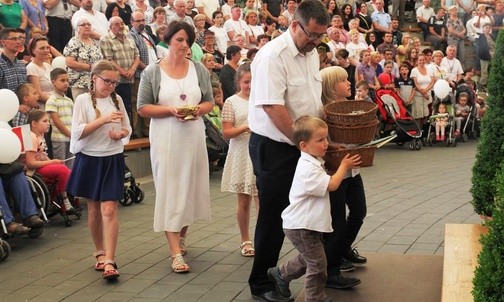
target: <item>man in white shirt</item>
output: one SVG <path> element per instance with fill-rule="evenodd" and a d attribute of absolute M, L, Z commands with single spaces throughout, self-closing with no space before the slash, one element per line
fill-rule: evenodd
<path fill-rule="evenodd" d="M 329 20 L 327 10 L 320 0 L 304 0 L 299 5 L 287 32 L 276 38 L 262 47 L 255 57 L 252 64 L 252 79 L 249 109 L 248 124 L 252 132 L 249 145 L 250 154 L 257 179 L 258 192 L 260 205 L 255 232 L 255 242 L 256 252 L 249 280 L 250 289 L 254 299 L 262 301 L 293 301 L 293 299 L 284 297 L 276 290 L 274 284 L 268 279 L 267 269 L 276 266 L 284 237 L 282 226 L 281 212 L 289 205 L 289 193 L 300 152 L 294 144 L 292 138 L 293 122 L 302 115 L 320 116 L 322 109 L 321 95 L 322 89 L 321 77 L 319 73 L 319 57 L 315 48 L 325 36 Z M 334 283 L 334 276 L 329 275 L 326 286 Z"/>
<path fill-rule="evenodd" d="M 174 21 L 181 21 L 185 22 L 194 27 L 195 27 L 193 20 L 191 17 L 186 15 L 185 13 L 186 9 L 186 5 L 187 5 L 185 0 L 174 0 L 173 4 L 175 10 L 175 14 L 172 14 L 170 18 L 168 18 L 168 20 L 167 24 L 169 24 Z"/>
<path fill-rule="evenodd" d="M 93 0 L 81 0 L 81 6 L 79 10 L 74 13 L 71 20 L 73 29 L 75 30 L 77 26 L 78 21 L 81 17 L 85 17 L 91 23 L 92 27 L 92 31 L 91 38 L 98 40 L 103 36 L 107 34 L 108 30 L 108 22 L 106 16 L 101 12 L 93 9 Z"/>
<path fill-rule="evenodd" d="M 428 23 L 430 17 L 435 16 L 435 13 L 432 7 L 430 7 L 430 0 L 424 0 L 422 1 L 423 5 L 419 7 L 416 11 L 416 15 L 418 24 L 418 27 L 422 29 L 424 41 L 425 41 L 429 32 Z"/>
<path fill-rule="evenodd" d="M 200 14 L 204 14 L 206 17 L 206 22 L 209 26 L 213 25 L 212 14 L 216 11 L 220 11 L 220 5 L 219 0 L 196 0 L 195 2 L 195 6 Z"/>
<path fill-rule="evenodd" d="M 462 78 L 464 73 L 463 68 L 460 62 L 456 57 L 456 47 L 453 45 L 449 45 L 446 50 L 446 55 L 441 62 L 441 66 L 444 66 L 448 72 L 449 83 L 452 88 L 456 88 L 456 83 Z"/>
<path fill-rule="evenodd" d="M 241 35 L 246 38 L 246 44 L 248 44 L 247 42 L 248 32 L 247 30 L 248 26 L 245 21 L 240 18 L 242 14 L 241 12 L 241 8 L 238 6 L 234 6 L 231 11 L 231 18 L 226 21 L 225 22 L 223 26 L 226 31 L 228 35 L 230 40 L 232 41 L 235 35 Z"/>

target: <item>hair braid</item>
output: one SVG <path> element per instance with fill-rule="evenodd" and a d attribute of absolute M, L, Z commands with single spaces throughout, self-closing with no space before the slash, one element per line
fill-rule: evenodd
<path fill-rule="evenodd" d="M 117 93 L 116 95 L 115 91 L 112 91 L 112 93 L 110 95 L 115 106 L 118 111 L 120 111 L 119 104 L 117 97 Z"/>
<path fill-rule="evenodd" d="M 100 110 L 97 108 L 97 104 L 95 92 L 94 82 L 95 81 L 91 80 L 90 85 L 90 95 L 93 107 L 95 111 L 97 120 L 99 117 L 100 119 L 101 114 Z"/>

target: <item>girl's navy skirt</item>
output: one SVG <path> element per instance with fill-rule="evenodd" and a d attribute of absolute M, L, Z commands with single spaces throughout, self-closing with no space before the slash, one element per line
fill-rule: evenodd
<path fill-rule="evenodd" d="M 125 161 L 123 153 L 102 157 L 97 157 L 86 155 L 82 153 L 77 153 L 75 159 L 70 177 L 67 184 L 67 192 L 77 197 L 84 197 L 96 201 L 107 201 L 123 199 L 124 195 L 123 191 L 125 175 Z"/>

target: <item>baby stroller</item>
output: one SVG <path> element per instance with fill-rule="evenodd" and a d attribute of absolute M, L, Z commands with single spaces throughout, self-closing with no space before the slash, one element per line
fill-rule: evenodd
<path fill-rule="evenodd" d="M 457 143 L 454 133 L 455 126 L 454 119 L 454 109 L 451 97 L 446 98 L 442 100 L 436 97 L 432 105 L 433 110 L 433 114 L 429 118 L 428 128 L 427 133 L 426 141 L 430 147 L 437 142 L 435 138 L 436 136 L 435 129 L 436 123 L 436 119 L 444 116 L 438 113 L 437 109 L 440 103 L 446 105 L 446 110 L 448 117 L 448 121 L 445 127 L 445 142 L 447 147 L 451 146 L 456 147 Z"/>
<path fill-rule="evenodd" d="M 468 116 L 462 121 L 462 126 L 460 140 L 465 142 L 469 139 L 477 139 L 477 134 L 479 130 L 479 121 L 477 120 L 476 111 L 477 110 L 475 105 L 476 101 L 476 94 L 467 83 L 462 83 L 457 85 L 456 92 L 455 91 L 456 96 L 456 100 L 458 100 L 460 93 L 467 93 L 469 97 L 468 98 L 467 104 L 470 108 L 470 112 Z"/>
<path fill-rule="evenodd" d="M 394 90 L 383 89 L 377 91 L 375 101 L 378 106 L 379 132 L 380 139 L 381 138 L 396 134 L 398 136 L 391 142 L 394 142 L 401 147 L 404 143 L 409 142 L 409 150 L 420 150 L 421 146 L 422 130 L 407 110 L 403 101 Z"/>
<path fill-rule="evenodd" d="M 125 167 L 124 196 L 125 197 L 118 202 L 124 206 L 129 206 L 134 203 L 139 203 L 143 201 L 145 196 L 143 190 L 140 188 L 139 183 L 137 183 L 131 171 L 127 165 Z M 127 156 L 125 153 L 125 157 Z"/>
<path fill-rule="evenodd" d="M 205 126 L 205 130 L 207 150 L 209 163 L 210 167 L 210 173 L 221 169 L 224 165 L 228 150 L 229 146 L 228 142 L 223 138 L 221 133 L 217 127 L 205 116 L 203 118 Z"/>

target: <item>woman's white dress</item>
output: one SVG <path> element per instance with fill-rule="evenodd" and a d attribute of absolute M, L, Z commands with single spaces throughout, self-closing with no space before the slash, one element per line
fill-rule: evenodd
<path fill-rule="evenodd" d="M 242 193 L 253 196 L 257 196 L 256 180 L 254 175 L 248 147 L 250 136 L 249 131 L 231 139 L 228 153 L 223 171 L 221 182 L 221 190 L 236 193 Z M 248 101 L 243 99 L 235 94 L 227 99 L 224 105 L 222 115 L 222 121 L 231 123 L 236 127 L 240 127 L 248 124 L 247 120 L 248 114 Z"/>
<path fill-rule="evenodd" d="M 187 226 L 200 219 L 210 220 L 209 166 L 207 154 L 204 123 L 201 117 L 193 121 L 181 121 L 173 116 L 164 118 L 152 118 L 150 126 L 151 161 L 156 192 L 156 197 L 153 229 L 158 232 L 162 231 L 179 232 L 183 226 Z M 194 64 L 190 62 L 187 76 L 183 79 L 176 80 L 171 78 L 161 68 L 161 85 L 159 93 L 159 104 L 171 106 L 198 105 L 201 99 L 201 93 Z M 180 94 L 186 94 L 185 100 L 181 99 Z"/>

